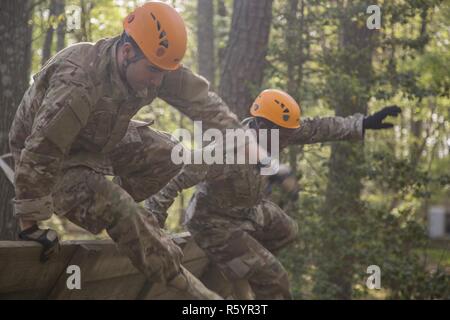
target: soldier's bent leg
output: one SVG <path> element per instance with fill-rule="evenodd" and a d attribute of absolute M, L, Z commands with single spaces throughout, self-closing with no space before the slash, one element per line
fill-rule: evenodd
<path fill-rule="evenodd" d="M 58 214 L 63 215 L 74 223 L 95 234 L 105 229 L 117 245 L 120 252 L 128 256 L 135 267 L 139 270 L 152 282 L 161 282 L 186 292 L 196 299 L 215 299 L 219 297 L 202 285 L 200 281 L 191 275 L 188 271 L 181 267 L 182 251 L 159 227 L 156 219 L 136 203 L 133 198 L 118 185 L 108 180 L 104 176 L 84 167 L 77 167 L 67 171 L 53 196 L 55 204 L 55 209 Z"/>
<path fill-rule="evenodd" d="M 279 261 L 265 248 L 255 239 L 245 231 L 238 228 L 230 229 L 225 227 L 217 228 L 197 228 L 191 226 L 189 229 L 193 235 L 196 242 L 208 255 L 212 261 L 217 264 L 231 281 L 236 281 L 239 279 L 248 279 L 256 299 L 292 299 L 289 285 L 288 274 Z"/>
<path fill-rule="evenodd" d="M 251 231 L 250 234 L 273 253 L 277 252 L 296 240 L 298 233 L 298 224 L 290 217 L 277 205 L 270 201 L 264 200 L 260 206 L 263 216 L 263 226 L 256 226 L 256 231 Z"/>
<path fill-rule="evenodd" d="M 178 173 L 182 166 L 174 164 L 171 158 L 172 149 L 178 143 L 169 134 L 152 129 L 147 126 L 135 128 L 139 136 L 140 142 L 135 142 L 122 144 L 110 153 L 116 175 L 115 182 L 119 184 L 123 188 L 138 202 L 142 201 L 159 191 L 164 186 Z"/>

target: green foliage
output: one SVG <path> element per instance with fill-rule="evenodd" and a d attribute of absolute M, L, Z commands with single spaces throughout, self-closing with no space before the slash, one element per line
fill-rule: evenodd
<path fill-rule="evenodd" d="M 369 102 L 369 110 L 376 110 L 385 105 L 397 104 L 403 107 L 402 119 L 395 122 L 396 130 L 388 132 L 366 133 L 364 164 L 355 163 L 349 156 L 345 161 L 352 169 L 349 174 L 362 175 L 361 198 L 349 205 L 345 200 L 348 192 L 359 185 L 349 177 L 340 181 L 340 187 L 331 189 L 331 196 L 347 205 L 323 209 L 327 193 L 329 148 L 305 147 L 300 163 L 302 191 L 297 212 L 290 212 L 298 221 L 300 228 L 300 238 L 297 244 L 283 252 L 282 260 L 291 273 L 296 298 L 317 298 L 334 299 L 342 296 L 345 282 L 352 282 L 352 298 L 377 297 L 365 287 L 366 267 L 373 264 L 380 265 L 382 272 L 383 297 L 398 298 L 449 298 L 449 265 L 445 259 L 437 270 L 426 256 L 431 242 L 427 239 L 425 214 L 429 205 L 443 202 L 449 195 L 448 175 L 450 164 L 448 154 L 449 110 L 448 22 L 449 8 L 440 1 L 389 1 L 382 4 L 383 28 L 377 36 L 371 79 L 357 72 L 356 68 L 361 52 L 343 51 L 338 46 L 339 7 L 314 1 L 306 1 L 308 9 L 303 17 L 310 36 L 296 39 L 309 49 L 303 60 L 300 53 L 293 56 L 286 54 L 287 44 L 282 35 L 290 29 L 286 19 L 275 20 L 268 82 L 285 89 L 289 82 L 286 66 L 294 60 L 307 76 L 302 78 L 297 92 L 290 92 L 295 96 L 300 96 L 304 115 L 328 115 L 327 106 L 335 109 Z M 287 0 L 278 8 L 282 14 L 289 5 Z M 351 11 L 344 14 L 351 19 Z M 344 275 L 344 280 L 334 275 Z M 363 18 L 356 14 L 356 21 Z"/>

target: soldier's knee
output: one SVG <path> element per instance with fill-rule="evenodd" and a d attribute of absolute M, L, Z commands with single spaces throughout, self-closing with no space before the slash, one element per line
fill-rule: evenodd
<path fill-rule="evenodd" d="M 80 167 L 72 169 L 65 174 L 60 188 L 54 196 L 55 206 L 60 214 L 64 214 L 69 220 L 95 234 L 99 233 L 106 229 L 113 227 L 120 221 L 125 219 L 131 215 L 137 214 L 139 207 L 130 196 L 121 188 L 98 173 Z"/>
<path fill-rule="evenodd" d="M 256 254 L 253 252 L 248 252 L 246 255 L 235 258 L 222 264 L 225 272 L 229 278 L 234 280 L 239 279 L 248 279 L 252 282 L 257 282 L 269 284 L 272 283 L 285 282 L 288 278 L 288 274 L 278 259 L 274 256 L 270 254 Z"/>
<path fill-rule="evenodd" d="M 264 201 L 262 206 L 264 214 L 264 218 L 267 223 L 264 231 L 267 231 L 267 233 L 260 235 L 262 241 L 265 245 L 268 248 L 272 251 L 277 250 L 296 240 L 299 231 L 297 223 L 278 206 L 274 203 L 270 201 Z"/>
<path fill-rule="evenodd" d="M 247 279 L 257 277 L 261 275 L 269 276 L 273 273 L 280 274 L 284 269 L 280 262 L 274 256 L 255 240 L 244 233 L 239 245 L 230 246 L 230 249 L 227 255 L 222 256 L 222 265 L 229 278 L 234 279 Z M 233 243 L 238 237 L 237 234 L 229 243 Z"/>
<path fill-rule="evenodd" d="M 146 149 L 149 154 L 149 161 L 151 166 L 149 168 L 150 174 L 158 178 L 159 182 L 164 186 L 168 182 L 175 176 L 177 175 L 183 166 L 183 163 L 178 162 L 173 159 L 172 155 L 175 151 L 177 146 L 181 143 L 178 141 L 169 134 L 164 132 L 152 132 L 153 136 L 157 135 L 157 138 L 154 137 L 154 142 L 151 146 Z"/>
<path fill-rule="evenodd" d="M 142 140 L 145 147 L 149 150 L 153 150 L 158 153 L 158 156 L 166 159 L 170 159 L 173 150 L 180 142 L 174 138 L 171 134 L 161 131 L 153 130 L 147 127 L 138 128 L 140 136 Z"/>
<path fill-rule="evenodd" d="M 290 288 L 289 275 L 282 265 L 277 259 L 273 259 L 270 264 L 266 265 L 264 269 L 259 271 L 249 278 L 249 282 L 258 300 L 275 299 L 292 299 Z"/>
<path fill-rule="evenodd" d="M 136 215 L 140 209 L 139 205 L 134 200 L 123 188 L 99 175 L 93 175 L 87 178 L 88 185 L 94 194 L 94 202 L 92 206 L 92 210 L 97 215 L 104 218 L 108 217 L 108 219 L 112 224 L 116 224 L 120 220 L 124 219 L 132 215 Z"/>
<path fill-rule="evenodd" d="M 295 241 L 298 237 L 299 231 L 298 224 L 294 220 L 288 217 L 283 222 L 279 228 L 276 237 L 264 242 L 267 248 L 273 253 L 275 253 L 289 245 Z"/>
<path fill-rule="evenodd" d="M 167 182 L 180 172 L 183 166 L 183 163 L 180 163 L 173 158 L 173 154 L 176 152 L 176 148 L 182 144 L 170 135 L 165 133 L 160 133 L 166 136 L 164 145 L 165 145 L 162 158 L 166 160 L 165 165 L 165 170 L 160 174 L 166 178 Z"/>

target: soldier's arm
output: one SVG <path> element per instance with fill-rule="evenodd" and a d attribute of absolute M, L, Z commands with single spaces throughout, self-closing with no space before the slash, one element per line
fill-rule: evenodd
<path fill-rule="evenodd" d="M 58 175 L 60 171 L 63 158 L 68 152 L 74 140 L 80 131 L 86 124 L 94 103 L 93 85 L 88 76 L 77 66 L 66 62 L 58 66 L 52 75 L 44 98 L 35 117 L 31 134 L 26 140 L 25 147 L 21 152 L 20 159 L 16 168 L 15 179 L 15 186 L 16 198 L 14 202 L 15 215 L 23 221 L 47 220 L 53 213 L 53 202 L 51 196 Z"/>
<path fill-rule="evenodd" d="M 209 84 L 207 80 L 200 76 L 195 74 L 186 67 L 179 68 L 179 70 L 167 73 L 158 92 L 158 97 L 170 104 L 195 121 L 202 121 L 202 125 L 204 129 L 216 128 L 224 132 L 225 129 L 234 129 L 238 128 L 242 129 L 242 126 L 237 117 L 219 96 L 213 92 L 209 91 Z M 255 142 L 250 144 L 249 152 L 256 155 L 261 155 L 262 159 L 266 158 L 266 151 Z M 244 145 L 239 145 L 239 152 L 243 152 Z M 223 148 L 225 154 L 228 148 Z"/>
<path fill-rule="evenodd" d="M 321 142 L 348 140 L 362 140 L 364 136 L 363 125 L 364 116 L 361 114 L 356 114 L 346 117 L 329 117 L 308 119 L 308 118 L 301 121 L 301 127 L 294 130 L 289 139 L 289 144 L 311 144 Z"/>
<path fill-rule="evenodd" d="M 167 218 L 167 211 L 181 192 L 186 189 L 188 189 L 207 179 L 209 166 L 204 164 L 186 164 L 178 174 L 164 187 L 156 194 L 147 199 L 144 204 L 145 208 L 156 216 L 161 227 L 163 227 Z"/>
<path fill-rule="evenodd" d="M 195 121 L 202 121 L 204 129 L 215 128 L 222 130 L 228 128 L 242 128 L 235 114 L 231 112 L 226 104 L 218 95 L 213 92 L 209 91 L 209 84 L 207 80 L 200 76 L 195 74 L 186 67 L 179 68 L 179 70 L 167 73 L 159 90 L 158 97 L 162 99 Z"/>

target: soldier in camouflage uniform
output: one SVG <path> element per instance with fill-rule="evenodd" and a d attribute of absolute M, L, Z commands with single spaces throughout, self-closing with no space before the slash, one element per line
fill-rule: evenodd
<path fill-rule="evenodd" d="M 300 186 L 298 177 L 296 176 L 296 172 L 289 166 L 285 164 L 280 164 L 277 174 L 268 177 L 268 185 L 265 191 L 265 197 L 270 199 L 271 201 L 275 203 L 286 212 L 291 212 L 296 210 L 295 207 L 297 202 L 299 198 Z"/>
<path fill-rule="evenodd" d="M 188 207 L 186 215 L 187 226 L 197 243 L 221 269 L 228 278 L 234 282 L 240 279 L 247 279 L 257 299 L 291 299 L 291 295 L 287 272 L 273 254 L 296 239 L 298 231 L 297 223 L 273 202 L 263 199 L 269 178 L 261 175 L 257 165 L 185 165 L 180 173 L 155 195 L 146 201 L 145 206 L 158 214 L 158 220 L 162 226 L 167 215 L 167 209 L 173 202 L 178 193 L 185 189 L 200 183 Z M 244 120 L 247 127 L 254 129 L 280 129 L 280 149 L 296 144 L 301 145 L 328 141 L 351 140 L 359 140 L 363 139 L 365 129 L 378 129 L 392 126 L 381 122 L 388 115 L 396 115 L 400 110 L 396 107 L 388 107 L 372 116 L 366 118 L 360 113 L 345 118 L 341 117 L 305 119 L 300 122 L 300 109 L 295 100 L 283 92 L 276 90 L 265 90 L 256 100 L 252 107 L 251 112 L 254 117 Z"/>
<path fill-rule="evenodd" d="M 150 129 L 147 124 L 131 120 L 140 108 L 150 104 L 157 96 L 195 120 L 202 120 L 205 126 L 222 129 L 240 127 L 240 123 L 220 98 L 209 90 L 209 83 L 179 64 L 186 50 L 187 36 L 182 18 L 171 6 L 160 2 L 149 2 L 128 16 L 124 24 L 125 31 L 121 36 L 92 43 L 82 43 L 71 46 L 55 55 L 34 77 L 34 82 L 25 94 L 17 111 L 10 133 L 10 145 L 15 161 L 15 192 L 14 208 L 16 217 L 20 219 L 22 230 L 21 239 L 39 241 L 44 247 L 42 257 L 43 261 L 57 248 L 58 240 L 55 231 L 38 229 L 36 222 L 47 219 L 55 212 L 95 234 L 105 229 L 118 246 L 119 250 L 127 255 L 136 267 L 152 281 L 165 283 L 188 292 L 194 298 L 219 298 L 181 267 L 182 251 L 159 227 L 156 219 L 137 203 L 154 194 L 182 169 L 170 160 L 171 149 L 177 144 L 168 134 Z M 115 176 L 113 183 L 105 175 Z"/>

